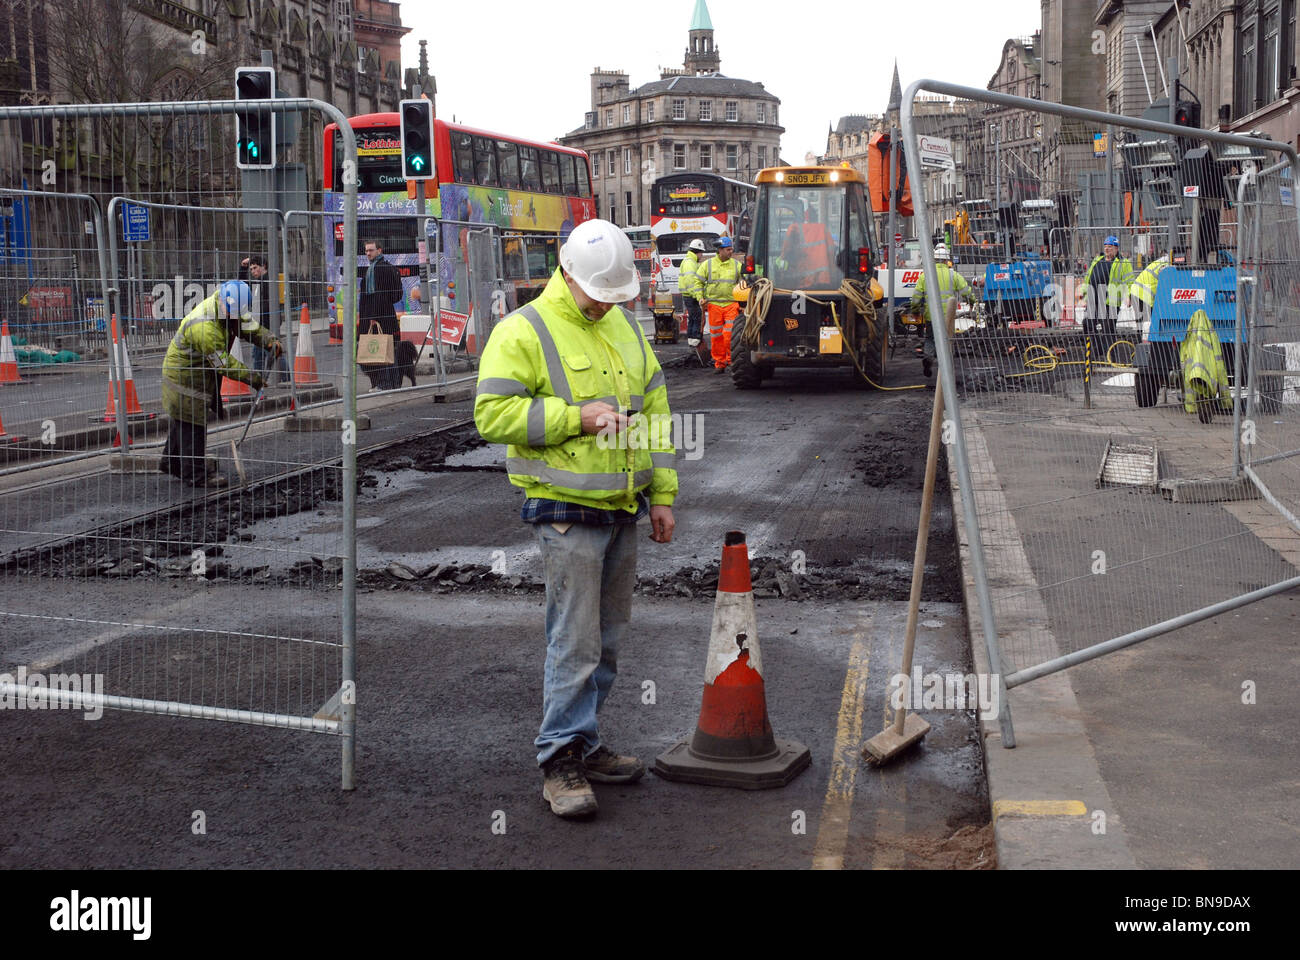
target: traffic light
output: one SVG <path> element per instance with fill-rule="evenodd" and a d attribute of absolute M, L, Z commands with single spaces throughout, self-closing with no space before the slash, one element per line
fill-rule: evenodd
<path fill-rule="evenodd" d="M 1175 111 L 1175 124 L 1196 128 L 1201 128 L 1201 107 L 1199 103 L 1186 101 L 1179 101 Z"/>
<path fill-rule="evenodd" d="M 399 109 L 402 168 L 404 177 L 409 180 L 425 180 L 434 179 L 436 174 L 433 150 L 433 106 L 431 100 L 420 98 L 400 101 Z"/>
<path fill-rule="evenodd" d="M 237 137 L 236 165 L 240 169 L 269 169 L 275 167 L 276 145 L 276 118 L 273 110 L 257 111 L 236 111 Z M 272 100 L 275 96 L 275 70 L 270 67 L 239 67 L 235 75 L 236 100 Z"/>

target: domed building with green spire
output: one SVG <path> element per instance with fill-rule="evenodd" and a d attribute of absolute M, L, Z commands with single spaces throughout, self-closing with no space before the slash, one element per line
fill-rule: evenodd
<path fill-rule="evenodd" d="M 759 169 L 780 164 L 780 100 L 760 82 L 729 77 L 721 72 L 721 58 L 706 0 L 695 0 L 682 67 L 661 68 L 659 79 L 632 89 L 626 72 L 596 68 L 591 75 L 591 101 L 582 126 L 559 138 L 559 143 L 587 151 L 591 157 L 599 215 L 624 227 L 650 223 L 650 188 L 655 178 L 669 173 L 712 172 L 751 184 Z"/>

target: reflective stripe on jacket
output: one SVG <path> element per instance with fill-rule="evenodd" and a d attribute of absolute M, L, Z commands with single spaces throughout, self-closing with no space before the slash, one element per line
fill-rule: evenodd
<path fill-rule="evenodd" d="M 695 251 L 689 251 L 681 264 L 679 272 L 678 289 L 682 296 L 697 300 L 703 295 L 703 284 L 698 273 L 703 265 L 700 261 Z"/>
<path fill-rule="evenodd" d="M 474 413 L 477 428 L 486 441 L 507 444 L 507 470 L 511 484 L 523 488 L 527 497 L 565 501 L 603 509 L 636 510 L 636 492 L 648 489 L 651 505 L 672 505 L 677 491 L 676 455 L 664 374 L 639 325 L 617 305 L 594 324 L 580 312 L 560 271 L 556 271 L 539 298 L 502 320 L 492 332 L 481 359 Z M 597 402 L 645 415 L 638 428 L 611 438 L 582 433 L 580 407 Z"/>
<path fill-rule="evenodd" d="M 188 423 L 205 424 L 210 400 L 222 375 L 246 383 L 251 381 L 252 371 L 229 354 L 234 339 L 223 321 L 218 318 L 218 294 L 214 293 L 196 306 L 181 322 L 164 357 L 161 382 L 163 407 L 168 416 Z M 275 340 L 268 329 L 260 326 L 253 331 L 245 331 L 240 335 L 258 346 L 266 348 Z"/>
<path fill-rule="evenodd" d="M 702 265 L 700 277 L 703 285 L 703 303 L 724 304 L 734 302 L 733 292 L 741 277 L 740 262 L 733 257 L 724 263 L 717 256 Z"/>
<path fill-rule="evenodd" d="M 1106 284 L 1107 288 L 1107 305 L 1112 308 L 1122 306 L 1124 295 L 1133 279 L 1133 268 L 1131 263 L 1128 259 L 1118 256 L 1111 262 L 1109 273 Z M 1099 255 L 1090 264 L 1084 279 L 1085 285 L 1091 286 L 1093 269 L 1104 261 L 1104 255 Z"/>
<path fill-rule="evenodd" d="M 948 303 L 954 296 L 958 296 L 970 303 L 974 304 L 975 298 L 966 279 L 948 264 L 940 262 L 936 266 L 941 297 L 941 311 L 946 311 Z M 910 301 L 911 308 L 919 307 L 925 300 L 926 277 L 923 270 Z"/>

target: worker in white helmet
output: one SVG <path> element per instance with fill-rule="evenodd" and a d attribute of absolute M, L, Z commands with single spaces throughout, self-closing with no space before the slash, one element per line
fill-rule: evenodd
<path fill-rule="evenodd" d="M 940 241 L 933 250 L 941 300 L 940 314 L 945 315 L 949 303 L 955 296 L 974 306 L 976 298 L 968 282 L 952 265 L 950 252 L 946 244 Z M 924 312 L 926 301 L 926 279 L 924 271 L 918 281 L 908 307 L 914 313 L 919 313 L 926 321 L 924 346 L 922 350 L 923 370 L 925 376 L 931 377 L 936 357 L 933 331 L 928 321 L 930 316 Z"/>
<path fill-rule="evenodd" d="M 652 541 L 670 543 L 674 528 L 672 507 L 678 486 L 665 376 L 639 324 L 619 306 L 637 296 L 640 284 L 629 237 L 613 223 L 593 219 L 575 228 L 560 251 L 560 265 L 540 297 L 505 318 L 493 331 L 481 359 L 475 407 L 475 422 L 486 441 L 507 444 L 506 465 L 510 482 L 525 492 L 521 518 L 532 526 L 541 553 L 546 583 L 546 652 L 542 725 L 535 742 L 543 775 L 543 795 L 558 816 L 572 818 L 594 815 L 597 801 L 589 782 L 626 783 L 642 777 L 645 768 L 636 757 L 618 755 L 602 744 L 596 717 L 615 679 L 619 643 L 627 636 L 636 570 L 636 522 L 649 515 Z"/>

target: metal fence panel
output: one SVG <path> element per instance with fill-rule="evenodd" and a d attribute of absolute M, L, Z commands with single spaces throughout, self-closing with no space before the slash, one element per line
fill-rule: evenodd
<path fill-rule="evenodd" d="M 1299 229 L 1291 184 L 1296 154 L 1287 145 L 1088 111 L 925 80 L 912 85 L 904 99 L 903 128 L 922 252 L 927 289 L 940 289 L 935 247 L 941 240 L 976 304 L 962 310 L 954 337 L 942 330 L 940 297 L 928 297 L 925 308 L 938 345 L 939 374 L 950 412 L 950 453 L 958 477 L 979 611 L 991 663 L 1009 687 L 1298 584 L 1293 526 L 1300 499 L 1296 293 Z M 1240 357 L 1244 373 L 1219 393 L 1200 394 L 1195 374 L 1203 355 L 1183 353 L 1195 311 L 1203 309 L 1220 342 L 1229 376 Z M 969 136 L 963 163 L 948 171 L 923 168 L 918 140 Z M 1120 237 L 1120 264 L 1100 266 L 1101 285 L 1087 283 L 1088 270 L 1110 232 Z M 1133 287 L 1161 256 L 1149 305 Z M 1272 167 L 1236 204 L 1243 173 Z M 1108 133 L 1109 157 L 1093 155 L 1093 133 Z M 1004 697 L 1003 743 L 1015 745 Z M 920 90 L 954 99 L 941 111 Z M 1246 421 L 1234 428 L 1234 411 L 1244 405 Z M 1245 315 L 1241 334 L 1234 333 L 1239 307 Z M 1034 462 L 1032 476 L 1015 465 Z"/>
<path fill-rule="evenodd" d="M 0 382 L 0 459 L 0 621 L 7 624 L 0 647 L 0 697 L 38 697 L 40 672 L 96 679 L 63 704 L 267 725 L 341 736 L 343 787 L 354 787 L 357 437 L 355 337 L 330 344 L 325 304 L 332 295 L 344 317 L 353 315 L 357 286 L 355 263 L 328 285 L 319 233 L 307 240 L 274 209 L 245 209 L 243 197 L 265 197 L 234 164 L 236 110 L 275 112 L 282 131 L 293 117 L 306 132 L 337 122 L 346 160 L 357 160 L 346 118 L 333 106 L 304 98 L 261 104 L 217 102 L 0 107 L 0 124 L 32 131 L 19 152 L 28 191 L 0 191 L 6 211 L 20 201 L 25 228 L 21 262 L 8 249 L 0 273 L 0 304 L 20 303 L 13 327 L 21 338 L 69 349 L 71 363 L 38 367 L 26 358 L 15 366 L 27 386 Z M 184 318 L 202 309 L 249 256 L 263 258 L 267 274 L 248 307 L 265 331 L 220 334 L 206 347 L 179 334 Z M 275 380 L 276 366 L 252 349 L 274 335 L 287 350 L 281 384 L 254 392 L 225 363 L 231 357 Z M 356 182 L 346 183 L 339 220 L 345 246 L 356 246 Z M 163 373 L 179 368 L 181 346 L 204 355 L 213 375 L 192 380 Z M 304 133 L 279 159 L 318 165 L 319 141 Z M 67 643 L 29 642 L 29 625 L 60 625 Z M 51 596 L 50 582 L 65 583 L 68 603 L 38 605 L 29 598 Z M 325 200 L 318 188 L 306 198 L 309 215 L 321 216 Z M 211 470 L 222 473 L 229 485 L 188 483 Z M 51 166 L 46 135 L 56 137 L 65 162 Z M 194 455 L 201 442 L 207 457 L 175 458 L 178 443 Z M 303 205 L 299 176 L 291 200 Z"/>

